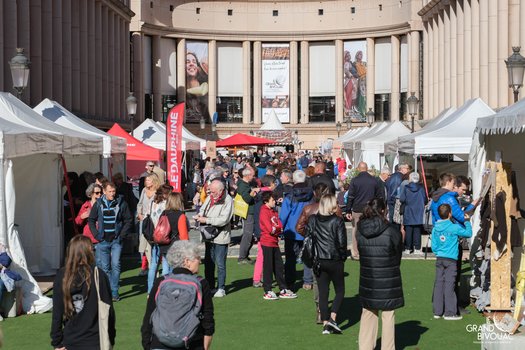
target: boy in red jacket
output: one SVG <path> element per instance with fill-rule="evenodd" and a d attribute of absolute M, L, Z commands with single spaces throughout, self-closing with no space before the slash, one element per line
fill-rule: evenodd
<path fill-rule="evenodd" d="M 283 229 L 282 223 L 279 219 L 278 214 L 275 210 L 276 202 L 271 191 L 262 193 L 262 205 L 259 217 L 259 223 L 261 231 L 260 243 L 263 253 L 263 285 L 265 293 L 263 297 L 266 300 L 275 300 L 281 298 L 289 299 L 296 298 L 296 294 L 286 288 L 283 263 L 280 250 L 278 244 L 278 236 L 282 233 Z M 272 273 L 274 274 L 280 289 L 279 297 L 272 290 Z"/>

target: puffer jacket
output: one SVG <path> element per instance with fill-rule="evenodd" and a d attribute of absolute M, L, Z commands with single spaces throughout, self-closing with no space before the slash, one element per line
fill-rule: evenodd
<path fill-rule="evenodd" d="M 304 240 L 303 236 L 296 231 L 296 224 L 304 207 L 309 204 L 313 196 L 312 189 L 305 183 L 298 183 L 293 186 L 292 193 L 284 198 L 279 216 L 284 228 L 284 235 L 286 239 L 300 240 Z"/>
<path fill-rule="evenodd" d="M 393 226 L 386 222 L 380 217 L 376 217 L 368 219 L 361 218 L 357 225 L 357 233 L 356 235 L 360 259 L 360 272 L 359 293 L 362 306 L 367 309 L 376 310 L 393 310 L 404 306 L 404 300 L 400 268 L 401 257 L 403 248 L 403 243 L 401 233 Z"/>
<path fill-rule="evenodd" d="M 335 214 L 329 216 L 325 216 L 320 214 L 310 216 L 305 231 L 307 236 L 312 234 L 315 254 L 318 258 L 324 260 L 345 261 L 347 257 L 347 234 L 344 220 Z"/>
<path fill-rule="evenodd" d="M 231 219 L 233 215 L 233 200 L 229 194 L 224 193 L 223 197 L 217 202 L 211 206 L 210 205 L 211 196 L 207 197 L 200 210 L 199 214 L 205 216 L 207 225 L 211 225 L 219 229 L 219 235 L 212 242 L 216 244 L 229 244 L 231 240 Z"/>
<path fill-rule="evenodd" d="M 452 212 L 452 217 L 455 222 L 462 224 L 465 222 L 464 211 L 459 204 L 456 192 L 450 191 L 444 188 L 440 188 L 432 194 L 432 201 L 431 205 L 432 217 L 433 225 L 440 219 L 438 212 L 439 206 L 443 204 L 449 204 L 451 208 Z M 475 207 L 471 204 L 465 208 L 465 211 L 470 211 Z"/>

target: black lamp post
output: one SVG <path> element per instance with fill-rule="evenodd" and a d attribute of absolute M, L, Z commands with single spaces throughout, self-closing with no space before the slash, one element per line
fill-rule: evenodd
<path fill-rule="evenodd" d="M 525 59 L 520 53 L 520 47 L 512 47 L 513 53 L 505 62 L 508 72 L 508 86 L 513 89 L 514 98 L 514 102 L 517 102 L 519 97 L 519 89 L 522 87 L 523 83 L 525 68 Z"/>
<path fill-rule="evenodd" d="M 337 137 L 339 138 L 341 129 L 342 128 L 342 124 L 338 121 L 336 124 Z"/>
<path fill-rule="evenodd" d="M 27 87 L 30 69 L 30 62 L 28 58 L 24 54 L 24 48 L 16 48 L 17 54 L 11 59 L 9 63 L 12 76 L 13 83 L 13 87 L 17 94 L 18 99 L 20 99 L 23 91 Z"/>
<path fill-rule="evenodd" d="M 411 131 L 413 134 L 414 130 L 414 126 L 415 117 L 418 113 L 419 99 L 415 96 L 415 92 L 411 92 L 411 96 L 407 99 L 406 103 L 407 101 L 408 112 L 411 117 Z"/>
<path fill-rule="evenodd" d="M 133 137 L 134 123 L 134 117 L 136 114 L 137 104 L 137 100 L 135 96 L 134 97 L 133 92 L 129 92 L 129 94 L 127 98 L 126 99 L 126 105 L 131 124 L 131 134 Z"/>
<path fill-rule="evenodd" d="M 369 111 L 367 112 L 366 113 L 367 122 L 369 126 L 370 127 L 375 121 L 375 112 L 371 109 L 373 108 L 369 108 Z"/>

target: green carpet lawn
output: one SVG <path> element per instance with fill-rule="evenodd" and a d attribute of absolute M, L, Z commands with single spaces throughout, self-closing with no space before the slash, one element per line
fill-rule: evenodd
<path fill-rule="evenodd" d="M 216 349 L 331 349 L 335 348 L 356 349 L 359 329 L 360 307 L 358 296 L 358 262 L 348 261 L 346 265 L 346 290 L 344 302 L 339 314 L 338 320 L 344 333 L 340 335 L 321 335 L 321 326 L 314 324 L 315 314 L 312 291 L 299 290 L 297 299 L 270 301 L 262 300 L 262 290 L 251 287 L 252 266 L 236 264 L 236 259 L 228 259 L 227 296 L 221 299 L 214 299 L 216 330 L 212 345 Z M 467 332 L 465 327 L 469 324 L 481 324 L 485 319 L 469 306 L 471 313 L 459 321 L 433 320 L 431 300 L 434 272 L 434 261 L 404 260 L 401 265 L 406 306 L 396 311 L 396 349 L 479 349 L 480 345 L 476 343 L 476 334 Z M 117 332 L 116 349 L 141 349 L 140 329 L 146 301 L 146 277 L 138 277 L 138 268 L 123 271 L 121 283 L 121 301 L 115 304 L 117 319 Z M 4 334 L 4 349 L 50 349 L 49 333 L 51 313 L 6 319 L 0 324 Z M 130 267 L 136 260 L 125 260 L 124 267 Z"/>

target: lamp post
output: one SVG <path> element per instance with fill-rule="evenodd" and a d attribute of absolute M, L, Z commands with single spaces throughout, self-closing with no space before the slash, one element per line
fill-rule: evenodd
<path fill-rule="evenodd" d="M 341 129 L 342 127 L 341 123 L 338 121 L 336 124 L 337 137 L 339 138 Z"/>
<path fill-rule="evenodd" d="M 133 92 L 129 92 L 129 94 L 127 98 L 126 99 L 126 105 L 131 124 L 131 134 L 133 137 L 134 123 L 134 117 L 136 113 L 137 105 L 137 100 L 135 96 L 134 97 Z"/>
<path fill-rule="evenodd" d="M 20 99 L 23 91 L 27 86 L 29 76 L 30 66 L 30 62 L 28 58 L 24 54 L 24 48 L 16 48 L 17 54 L 11 59 L 9 63 L 12 76 L 13 83 L 13 87 L 17 94 L 18 99 Z"/>
<path fill-rule="evenodd" d="M 414 131 L 414 127 L 415 115 L 418 114 L 418 110 L 419 102 L 418 98 L 415 96 L 415 92 L 411 92 L 411 96 L 407 99 L 408 112 L 411 117 L 411 130 L 412 134 Z"/>
<path fill-rule="evenodd" d="M 369 108 L 369 111 L 367 112 L 366 113 L 367 122 L 369 127 L 375 122 L 375 112 L 371 109 L 373 108 Z"/>
<path fill-rule="evenodd" d="M 514 103 L 518 101 L 519 95 L 519 89 L 522 87 L 523 83 L 525 68 L 525 59 L 520 53 L 520 46 L 516 47 L 512 47 L 513 52 L 505 62 L 508 72 L 508 86 L 513 89 L 514 99 Z"/>
<path fill-rule="evenodd" d="M 205 129 L 206 124 L 205 120 L 203 116 L 201 116 L 200 119 L 199 123 L 200 125 L 200 129 L 203 130 Z"/>

